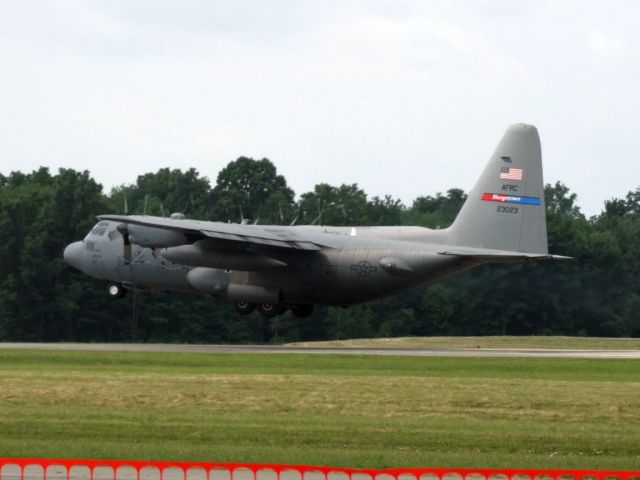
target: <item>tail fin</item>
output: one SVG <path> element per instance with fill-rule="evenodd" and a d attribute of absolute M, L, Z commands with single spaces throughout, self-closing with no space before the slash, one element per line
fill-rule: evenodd
<path fill-rule="evenodd" d="M 449 231 L 448 243 L 460 246 L 529 253 L 544 254 L 548 253 L 540 141 L 537 130 L 533 125 L 517 124 L 508 128 Z"/>

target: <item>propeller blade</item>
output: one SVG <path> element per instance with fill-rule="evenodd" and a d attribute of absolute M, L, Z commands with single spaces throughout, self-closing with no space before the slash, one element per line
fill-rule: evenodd
<path fill-rule="evenodd" d="M 116 228 L 122 236 L 123 240 L 123 257 L 126 263 L 132 263 L 132 246 L 129 238 L 129 234 L 128 229 L 126 224 L 121 224 Z"/>
<path fill-rule="evenodd" d="M 124 246 L 123 253 L 123 257 L 126 263 L 128 264 L 132 263 L 132 247 L 130 243 L 125 243 Z"/>

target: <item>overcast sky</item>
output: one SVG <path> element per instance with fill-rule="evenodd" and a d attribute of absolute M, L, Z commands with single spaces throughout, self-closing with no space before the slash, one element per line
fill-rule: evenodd
<path fill-rule="evenodd" d="M 213 181 L 227 163 L 241 155 L 271 159 L 298 195 L 312 189 L 316 183 L 358 183 L 370 196 L 390 194 L 410 204 L 415 197 L 458 187 L 469 191 L 507 125 L 517 122 L 533 123 L 541 134 L 546 182 L 564 181 L 576 194 L 586 215 L 598 214 L 606 198 L 621 197 L 640 186 L 640 1 L 414 1 L 392 0 L 289 1 L 141 0 L 119 1 L 23 1 L 0 2 L 0 172 L 29 171 L 38 167 L 88 169 L 107 191 L 114 185 L 134 182 L 137 175 L 164 167 L 195 168 Z"/>

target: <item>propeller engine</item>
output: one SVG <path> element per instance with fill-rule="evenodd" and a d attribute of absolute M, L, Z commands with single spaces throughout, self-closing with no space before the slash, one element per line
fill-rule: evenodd
<path fill-rule="evenodd" d="M 144 247 L 151 248 L 165 248 L 188 244 L 189 240 L 183 233 L 166 229 L 130 224 L 125 226 L 128 233 L 128 239 L 130 243 Z"/>
<path fill-rule="evenodd" d="M 163 229 L 124 223 L 122 223 L 117 226 L 115 231 L 110 236 L 112 241 L 116 239 L 119 233 L 123 240 L 123 257 L 126 263 L 132 263 L 132 244 L 154 249 L 173 247 L 184 245 L 189 243 L 188 238 L 183 234 L 179 232 Z M 128 202 L 127 191 L 124 190 L 123 205 L 124 214 L 128 216 Z M 182 220 L 186 218 L 183 212 L 171 213 L 170 218 L 174 220 Z M 149 195 L 145 195 L 143 215 L 147 215 L 147 208 L 149 199 Z M 165 212 L 162 202 L 159 203 L 163 218 Z M 191 198 L 185 207 L 185 210 L 190 206 Z"/>
<path fill-rule="evenodd" d="M 189 244 L 189 240 L 185 235 L 179 232 L 163 229 L 137 225 L 121 223 L 116 228 L 122 237 L 124 249 L 123 254 L 125 261 L 130 263 L 132 260 L 132 244 L 154 249 L 173 247 Z"/>

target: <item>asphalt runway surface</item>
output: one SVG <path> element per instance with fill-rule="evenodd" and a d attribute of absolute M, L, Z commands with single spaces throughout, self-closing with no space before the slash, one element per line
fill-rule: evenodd
<path fill-rule="evenodd" d="M 163 352 L 194 353 L 241 353 L 306 354 L 369 355 L 416 356 L 439 357 L 505 357 L 528 358 L 574 358 L 597 359 L 640 359 L 640 350 L 606 350 L 514 348 L 389 348 L 325 347 L 274 346 L 252 345 L 205 345 L 183 344 L 140 344 L 126 343 L 122 344 L 108 343 L 0 343 L 0 349 L 63 350 L 102 351 Z"/>

